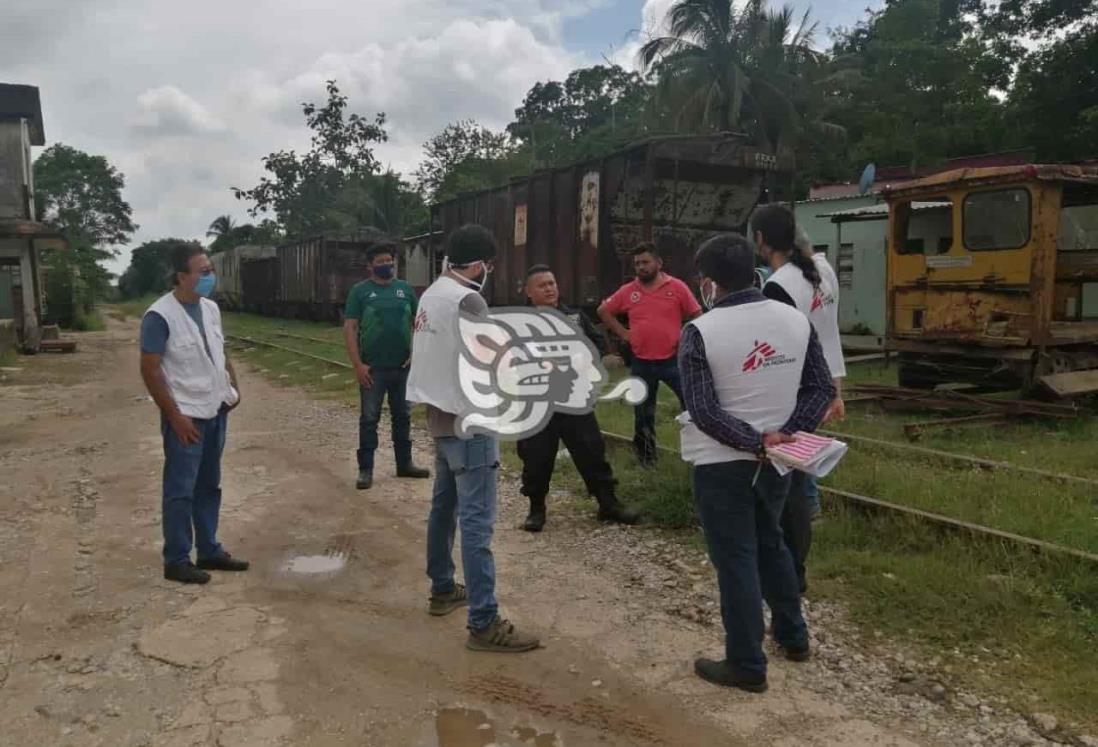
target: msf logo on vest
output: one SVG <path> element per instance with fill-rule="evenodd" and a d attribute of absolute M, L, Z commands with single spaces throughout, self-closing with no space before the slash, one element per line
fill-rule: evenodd
<path fill-rule="evenodd" d="M 461 343 L 458 376 L 460 388 L 470 407 L 458 418 L 457 429 L 462 437 L 478 432 L 489 433 L 505 440 L 515 440 L 532 436 L 544 428 L 555 413 L 579 415 L 590 413 L 598 400 L 622 399 L 635 406 L 647 397 L 647 387 L 641 379 L 630 378 L 620 382 L 607 396 L 599 397 L 599 391 L 609 378 L 597 350 L 578 325 L 556 310 L 525 307 L 505 307 L 493 310 L 488 317 L 477 317 L 461 313 L 459 319 Z"/>
<path fill-rule="evenodd" d="M 833 305 L 836 301 L 834 295 L 827 293 L 821 288 L 817 287 L 814 292 L 809 313 L 817 311 L 825 307 Z"/>
<path fill-rule="evenodd" d="M 769 343 L 765 341 L 755 341 L 755 345 L 745 358 L 742 367 L 742 372 L 749 373 L 779 365 L 795 362 L 795 359 L 779 352 Z"/>

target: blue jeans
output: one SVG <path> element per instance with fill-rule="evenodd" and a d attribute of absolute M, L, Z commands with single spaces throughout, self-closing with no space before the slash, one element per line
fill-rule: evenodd
<path fill-rule="evenodd" d="M 468 439 L 450 437 L 436 438 L 435 479 L 427 532 L 427 574 L 432 581 L 431 594 L 445 594 L 453 590 L 455 569 L 452 554 L 457 524 L 461 525 L 461 551 L 464 577 L 469 599 L 468 626 L 471 630 L 483 630 L 497 617 L 498 607 L 494 593 L 495 583 L 494 559 L 490 547 L 496 515 L 497 481 L 499 461 L 499 449 L 497 440 L 480 433 Z"/>
<path fill-rule="evenodd" d="M 805 494 L 810 511 L 814 514 L 819 512 L 821 508 L 819 497 L 819 491 L 816 477 L 811 475 L 806 475 L 805 486 Z"/>
<path fill-rule="evenodd" d="M 397 467 L 402 468 L 411 465 L 410 409 L 406 399 L 406 387 L 409 369 L 405 367 L 399 368 L 371 367 L 373 384 L 369 389 L 360 386 L 359 446 L 357 456 L 359 470 L 372 471 L 374 466 L 374 455 L 378 445 L 378 425 L 384 400 L 387 395 L 391 417 L 391 432 Z"/>
<path fill-rule="evenodd" d="M 762 646 L 764 631 L 762 603 L 765 596 L 772 612 L 774 637 L 782 645 L 797 647 L 807 643 L 807 628 L 802 615 L 796 575 L 790 553 L 784 543 L 779 521 L 790 482 L 789 477 L 780 477 L 768 464 L 760 469 L 756 461 L 733 461 L 694 467 L 693 488 L 695 503 L 704 533 L 710 558 L 717 572 L 720 593 L 721 613 L 726 635 L 726 658 L 730 666 L 744 672 L 766 674 L 767 661 Z"/>
<path fill-rule="evenodd" d="M 644 360 L 634 358 L 631 365 L 631 374 L 643 380 L 648 388 L 647 399 L 634 408 L 635 421 L 634 438 L 634 447 L 639 459 L 645 463 L 654 462 L 657 457 L 655 426 L 659 382 L 667 384 L 678 398 L 681 408 L 685 409 L 683 402 L 679 371 L 676 358 L 661 360 Z"/>
<path fill-rule="evenodd" d="M 221 501 L 220 476 L 220 462 L 225 443 L 227 426 L 227 412 L 223 410 L 213 419 L 191 418 L 201 438 L 198 443 L 184 444 L 173 431 L 165 418 L 160 418 L 165 460 L 163 475 L 162 524 L 164 540 L 163 558 L 166 565 L 189 562 L 192 543 L 196 546 L 198 559 L 210 559 L 225 552 L 216 539 Z"/>

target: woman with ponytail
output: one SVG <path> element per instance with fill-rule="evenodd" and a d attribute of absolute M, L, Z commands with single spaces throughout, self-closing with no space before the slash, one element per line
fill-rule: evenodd
<path fill-rule="evenodd" d="M 803 230 L 798 230 L 793 213 L 782 204 L 770 204 L 759 207 L 751 217 L 750 227 L 759 255 L 772 271 L 763 287 L 763 295 L 795 307 L 808 317 L 820 341 L 837 393 L 823 421 L 843 419 L 845 412 L 840 381 L 846 374 L 838 325 L 838 307 L 839 289 L 836 275 L 823 254 L 814 254 L 809 239 Z M 811 521 L 819 512 L 818 490 L 812 477 L 797 472 L 794 478 L 782 517 L 785 540 L 793 555 L 802 590 L 806 589 L 804 564 L 811 544 Z"/>

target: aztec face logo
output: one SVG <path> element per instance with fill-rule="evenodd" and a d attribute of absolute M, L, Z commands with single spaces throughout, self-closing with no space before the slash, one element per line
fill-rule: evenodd
<path fill-rule="evenodd" d="M 507 440 L 525 438 L 541 430 L 555 412 L 570 414 L 586 414 L 592 411 L 598 399 L 598 385 L 608 379 L 597 350 L 577 326 L 557 310 L 525 307 L 493 309 L 487 318 L 460 313 L 459 328 L 462 345 L 458 371 L 461 390 L 471 407 L 458 418 L 457 432 L 463 437 L 478 432 L 486 432 Z M 629 404 L 639 404 L 647 397 L 647 388 L 642 380 L 630 378 L 619 383 L 603 400 L 624 398 Z"/>

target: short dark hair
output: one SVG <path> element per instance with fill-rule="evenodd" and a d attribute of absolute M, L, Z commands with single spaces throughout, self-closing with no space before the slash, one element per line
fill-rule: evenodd
<path fill-rule="evenodd" d="M 372 263 L 375 258 L 382 254 L 389 254 L 395 260 L 397 255 L 398 247 L 394 242 L 388 241 L 381 241 L 371 246 L 366 253 L 367 261 Z"/>
<path fill-rule="evenodd" d="M 547 273 L 553 273 L 552 269 L 546 264 L 536 264 L 529 267 L 525 276 L 527 281 L 536 274 Z"/>
<path fill-rule="evenodd" d="M 705 241 L 696 252 L 694 262 L 696 273 L 712 280 L 727 292 L 739 291 L 753 286 L 755 275 L 755 253 L 753 248 L 743 235 L 736 233 L 727 233 L 717 235 Z"/>
<path fill-rule="evenodd" d="M 648 241 L 642 241 L 635 246 L 631 252 L 631 256 L 636 256 L 647 252 L 657 259 L 662 259 L 658 246 L 654 242 Z"/>
<path fill-rule="evenodd" d="M 206 253 L 204 248 L 199 244 L 191 242 L 180 242 L 171 249 L 169 254 L 172 273 L 171 276 L 171 286 L 178 285 L 178 273 L 186 273 L 190 272 L 189 263 L 192 257 Z"/>
<path fill-rule="evenodd" d="M 452 231 L 447 240 L 446 249 L 446 255 L 451 265 L 461 267 L 479 261 L 487 261 L 495 258 L 497 251 L 496 241 L 492 233 L 482 226 L 475 224 L 466 224 Z"/>
<path fill-rule="evenodd" d="M 770 203 L 759 207 L 754 211 L 750 221 L 752 235 L 756 232 L 760 232 L 766 244 L 777 251 L 786 252 L 793 250 L 796 236 L 795 218 L 792 212 L 785 206 L 779 203 Z"/>

